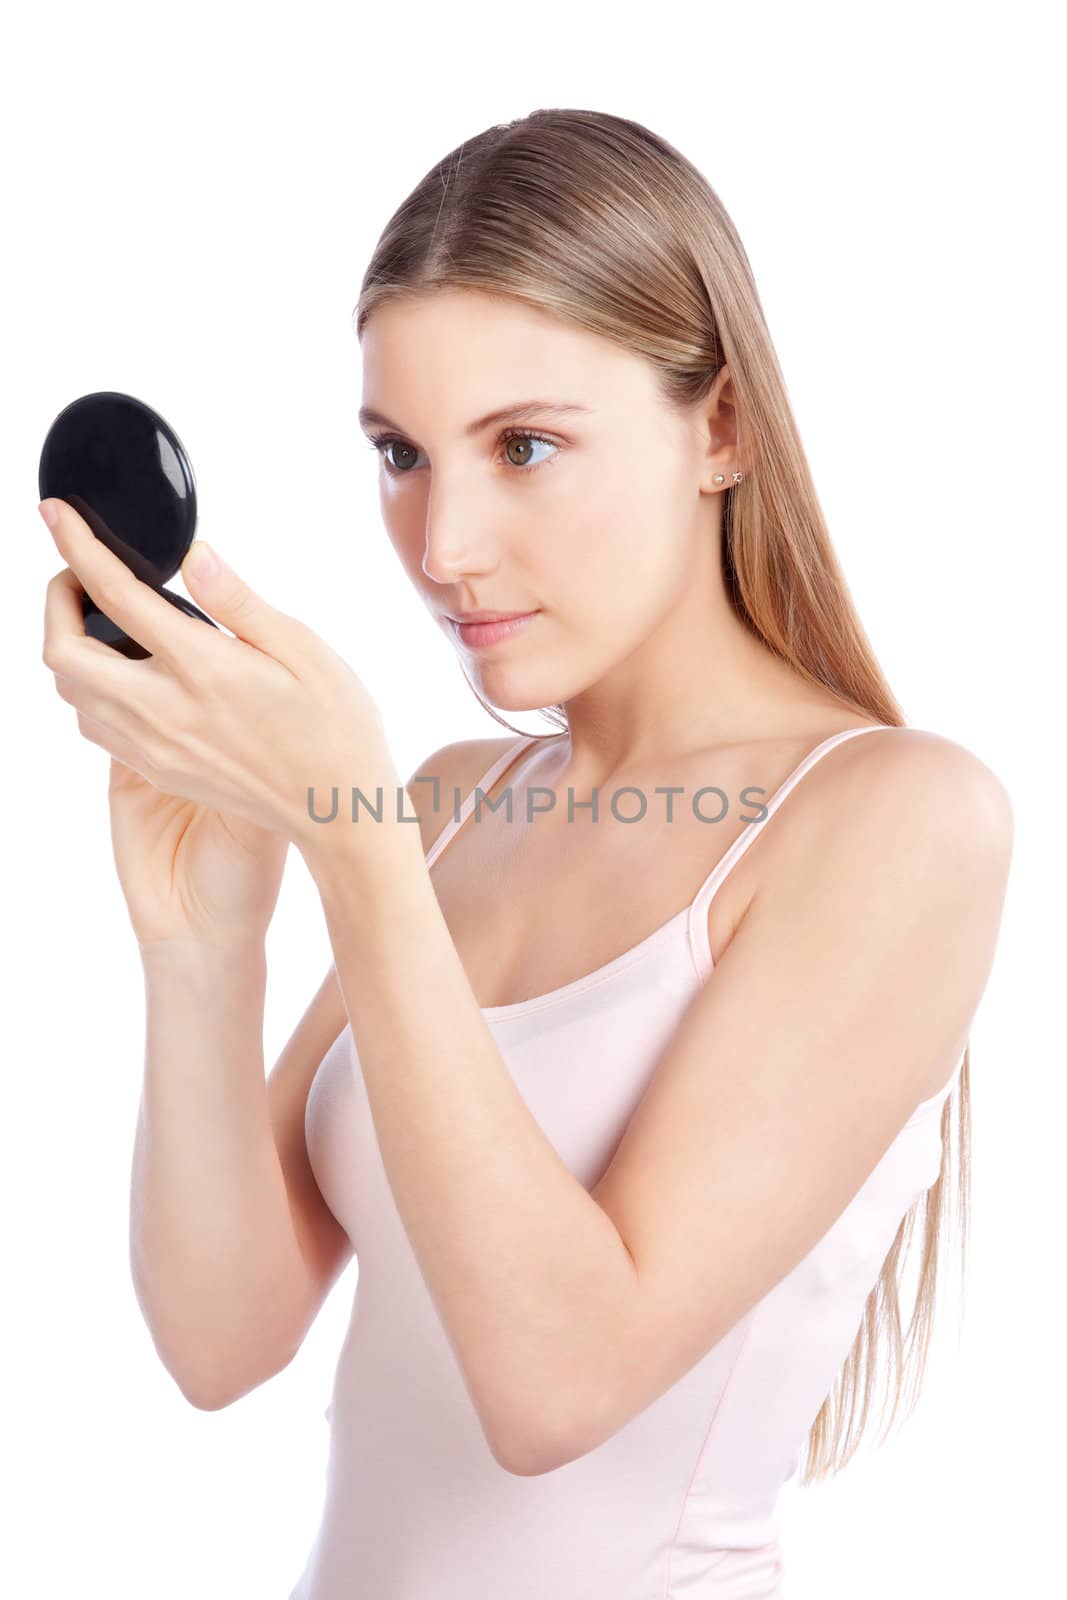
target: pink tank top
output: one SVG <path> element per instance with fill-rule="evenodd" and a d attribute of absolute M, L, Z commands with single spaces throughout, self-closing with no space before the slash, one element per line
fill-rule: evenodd
<path fill-rule="evenodd" d="M 305 1123 L 308 1154 L 323 1197 L 351 1239 L 358 1268 L 350 1316 L 326 1415 L 330 1430 L 323 1517 L 293 1600 L 785 1600 L 776 1499 L 799 1465 L 804 1440 L 859 1331 L 865 1304 L 905 1213 L 940 1176 L 940 1112 L 963 1062 L 938 1094 L 920 1103 L 846 1209 L 805 1257 L 669 1390 L 602 1445 L 556 1471 L 528 1477 L 509 1474 L 492 1457 L 395 1206 L 380 1155 L 350 1025 L 325 1054 L 309 1092 Z M 537 1121 L 571 1171 L 591 1190 L 605 1169 L 650 1079 L 656 1060 L 713 965 L 706 929 L 710 900 L 758 832 L 752 825 L 726 851 L 688 905 L 641 942 L 595 971 L 537 997 L 483 1010 L 506 1065 Z M 495 761 L 426 854 L 431 865 L 494 782 L 540 736 L 524 736 Z M 798 781 L 839 743 L 875 728 L 857 727 L 833 735 L 811 750 L 767 803 L 766 825 Z"/>

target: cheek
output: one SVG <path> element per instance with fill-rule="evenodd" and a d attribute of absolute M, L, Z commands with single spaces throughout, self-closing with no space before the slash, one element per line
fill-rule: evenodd
<path fill-rule="evenodd" d="M 644 490 L 644 484 L 618 480 L 602 488 L 583 508 L 569 507 L 564 517 L 553 523 L 551 538 L 552 564 L 559 574 L 560 587 L 587 616 L 602 613 L 618 622 L 626 613 L 641 618 L 677 591 L 682 555 L 671 547 L 678 535 L 672 535 L 671 508 L 660 504 L 660 497 Z"/>

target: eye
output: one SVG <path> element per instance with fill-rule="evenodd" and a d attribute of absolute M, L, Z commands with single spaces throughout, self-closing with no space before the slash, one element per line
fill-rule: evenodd
<path fill-rule="evenodd" d="M 417 458 L 419 451 L 397 435 L 380 434 L 369 437 L 369 444 L 382 458 L 387 471 L 392 476 L 407 475 L 412 468 L 411 457 Z M 532 445 L 542 445 L 557 453 L 539 461 L 525 462 L 515 462 L 511 456 L 504 456 L 505 463 L 518 473 L 531 472 L 555 460 L 561 448 L 555 442 L 538 434 L 520 430 L 507 430 L 497 442 L 505 446 L 516 443 L 526 448 Z M 400 466 L 389 459 L 387 453 L 395 447 L 403 458 L 405 452 L 409 460 L 409 466 Z"/>

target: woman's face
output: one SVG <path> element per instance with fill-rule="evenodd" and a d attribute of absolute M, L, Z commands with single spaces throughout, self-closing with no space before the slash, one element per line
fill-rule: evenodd
<path fill-rule="evenodd" d="M 565 702 L 610 672 L 649 638 L 705 573 L 718 572 L 717 523 L 721 496 L 700 492 L 735 454 L 728 439 L 717 453 L 709 446 L 708 399 L 685 417 L 670 413 L 656 393 L 652 366 L 604 339 L 516 301 L 469 290 L 441 290 L 414 301 L 384 303 L 363 329 L 363 428 L 380 442 L 380 500 L 387 531 L 409 577 L 462 658 L 466 674 L 486 699 L 502 709 L 523 709 Z M 489 645 L 465 644 L 449 618 L 467 610 L 538 613 L 520 631 Z M 474 427 L 475 422 L 496 410 L 502 415 Z"/>

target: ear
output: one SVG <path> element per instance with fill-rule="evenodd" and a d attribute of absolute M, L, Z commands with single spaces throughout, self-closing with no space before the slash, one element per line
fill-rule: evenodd
<path fill-rule="evenodd" d="M 736 412 L 732 381 L 728 366 L 725 362 L 717 373 L 711 389 L 703 402 L 703 413 L 706 447 L 700 478 L 701 493 L 720 493 L 732 485 L 734 471 L 740 469 Z M 720 474 L 723 480 L 720 484 L 715 481 Z"/>

